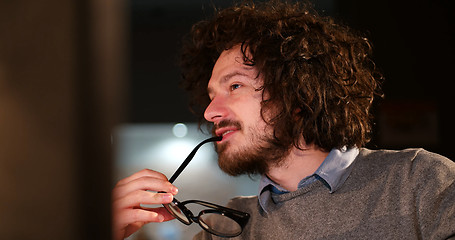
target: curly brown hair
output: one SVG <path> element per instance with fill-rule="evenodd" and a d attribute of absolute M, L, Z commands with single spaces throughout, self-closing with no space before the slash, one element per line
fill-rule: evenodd
<path fill-rule="evenodd" d="M 371 45 L 367 38 L 361 36 L 345 26 L 336 23 L 329 17 L 320 16 L 309 3 L 293 3 L 274 0 L 263 3 L 244 2 L 223 10 L 215 11 L 215 16 L 209 20 L 204 20 L 195 24 L 183 45 L 182 60 L 183 87 L 190 92 L 192 110 L 200 114 L 203 124 L 202 110 L 206 108 L 210 102 L 207 92 L 207 86 L 214 65 L 221 52 L 241 43 L 245 64 L 255 65 L 264 80 L 263 89 L 267 94 L 267 99 L 262 100 L 262 114 L 272 107 L 279 110 L 269 122 L 274 128 L 274 146 L 287 148 L 293 144 L 298 148 L 302 135 L 306 143 L 312 143 L 326 151 L 336 148 L 357 146 L 362 147 L 369 141 L 372 129 L 371 124 L 370 110 L 374 97 L 381 94 L 380 85 L 382 77 L 371 58 Z"/>

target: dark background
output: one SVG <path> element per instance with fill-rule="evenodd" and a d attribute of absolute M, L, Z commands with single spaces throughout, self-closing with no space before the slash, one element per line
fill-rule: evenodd
<path fill-rule="evenodd" d="M 325 0 L 312 2 L 323 15 L 328 15 L 358 31 L 366 33 L 373 43 L 375 60 L 385 77 L 383 88 L 386 97 L 376 104 L 374 111 L 375 119 L 375 134 L 368 148 L 388 148 L 399 149 L 409 147 L 422 147 L 455 159 L 452 136 L 455 130 L 450 116 L 453 111 L 452 86 L 455 79 L 452 71 L 455 67 L 454 32 L 454 9 L 449 5 L 449 1 L 420 0 L 408 1 L 377 0 L 373 1 L 351 0 Z M 188 110 L 186 93 L 178 87 L 180 73 L 177 65 L 181 39 L 189 30 L 192 24 L 212 14 L 212 6 L 223 7 L 230 5 L 231 1 L 220 1 L 194 0 L 190 1 L 166 0 L 131 0 L 130 5 L 131 34 L 129 39 L 130 57 L 130 82 L 128 96 L 127 123 L 193 122 L 197 120 Z"/>

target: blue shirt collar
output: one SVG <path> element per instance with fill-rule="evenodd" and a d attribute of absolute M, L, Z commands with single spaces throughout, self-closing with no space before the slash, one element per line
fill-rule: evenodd
<path fill-rule="evenodd" d="M 331 194 L 340 188 L 348 177 L 352 169 L 352 164 L 359 153 L 359 149 L 355 147 L 348 149 L 344 147 L 340 149 L 332 149 L 317 170 L 311 175 L 301 180 L 298 185 L 298 189 L 318 180 L 322 181 L 329 190 Z M 289 192 L 264 175 L 263 174 L 259 186 L 259 195 L 258 193 L 259 202 L 264 211 L 267 212 L 267 205 L 271 199 L 271 191 L 275 193 L 284 193 Z"/>

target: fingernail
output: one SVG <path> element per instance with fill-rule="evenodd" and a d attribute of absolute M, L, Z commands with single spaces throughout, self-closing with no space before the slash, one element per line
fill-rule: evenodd
<path fill-rule="evenodd" d="M 171 202 L 173 198 L 174 197 L 170 194 L 164 194 L 162 197 L 164 201 L 169 202 Z"/>
<path fill-rule="evenodd" d="M 178 193 L 178 189 L 175 187 L 174 186 L 171 190 L 174 195 Z"/>

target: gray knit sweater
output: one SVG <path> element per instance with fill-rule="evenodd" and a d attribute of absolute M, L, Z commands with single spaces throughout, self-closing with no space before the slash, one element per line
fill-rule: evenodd
<path fill-rule="evenodd" d="M 271 195 L 274 205 L 267 214 L 261 208 L 256 197 L 240 197 L 232 199 L 227 206 L 251 214 L 249 222 L 241 235 L 233 239 L 394 239 L 455 239 L 455 163 L 439 155 L 420 149 L 412 149 L 397 151 L 361 149 L 360 153 L 355 160 L 352 172 L 342 187 L 333 193 L 319 181 L 293 192 L 280 195 Z M 222 239 L 202 231 L 193 239 Z"/>

